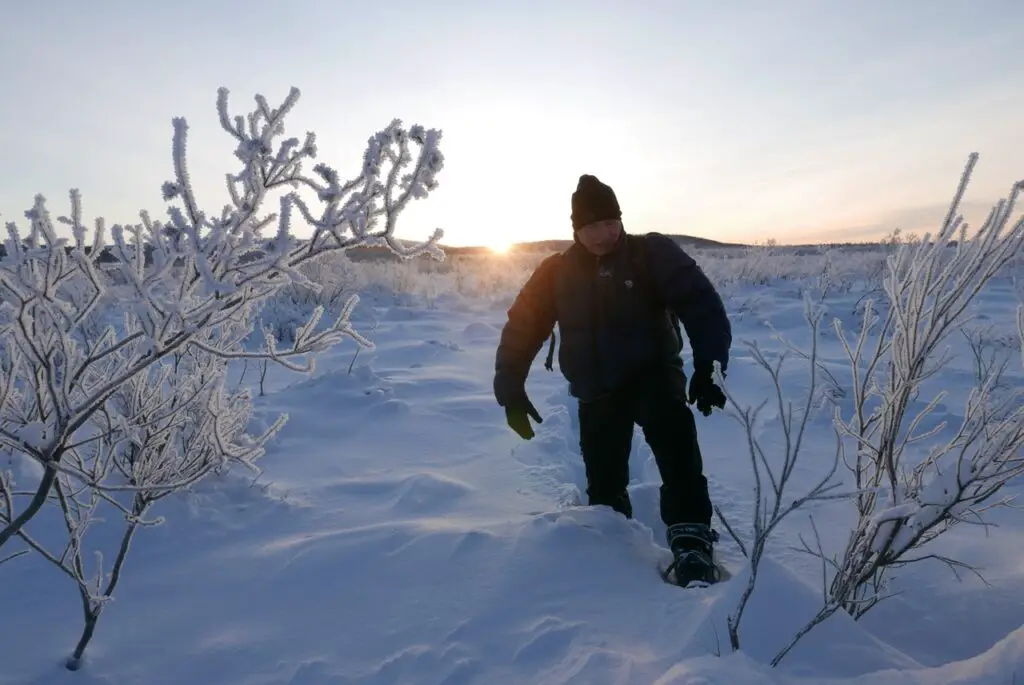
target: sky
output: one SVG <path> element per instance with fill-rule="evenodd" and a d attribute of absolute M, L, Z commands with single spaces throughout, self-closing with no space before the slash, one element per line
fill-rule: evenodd
<path fill-rule="evenodd" d="M 37 192 L 45 195 L 54 214 L 66 213 L 69 188 L 81 189 L 86 218 L 101 216 L 109 223 L 138 223 L 140 210 L 166 217 L 159 186 L 172 178 L 171 119 L 183 115 L 190 125 L 189 164 L 200 203 L 216 214 L 227 200 L 224 175 L 238 170 L 231 139 L 219 126 L 215 105 L 218 86 L 230 89 L 232 113 L 249 112 L 256 92 L 278 105 L 294 85 L 303 95 L 286 123 L 288 136 L 317 132 L 320 158 L 348 178 L 358 174 L 365 141 L 395 118 L 441 130 L 445 165 L 435 192 L 403 213 L 397 235 L 417 241 L 441 227 L 445 244 L 499 246 L 516 241 L 571 237 L 570 198 L 580 174 L 595 174 L 616 190 L 627 231 L 684 234 L 728 242 L 812 243 L 877 239 L 897 228 L 918 233 L 937 230 L 971 151 L 981 155 L 963 210 L 975 225 L 1024 173 L 1024 3 L 1017 0 L 810 0 L 714 3 L 683 0 L 350 2 L 339 0 L 177 0 L 170 2 L 44 0 L 32 3 L 0 1 L 0 148 L 6 166 L 0 186 L 0 220 L 21 223 Z"/>

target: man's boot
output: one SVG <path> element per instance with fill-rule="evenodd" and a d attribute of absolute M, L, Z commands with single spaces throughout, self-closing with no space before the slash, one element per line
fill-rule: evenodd
<path fill-rule="evenodd" d="M 675 584 L 685 587 L 704 587 L 719 581 L 719 574 L 713 559 L 713 545 L 718 539 L 717 532 L 702 524 L 688 523 L 669 526 L 667 532 L 667 541 L 675 560 L 666 571 L 666 580 L 670 580 L 669 573 L 674 574 Z"/>
<path fill-rule="evenodd" d="M 610 497 L 603 495 L 592 496 L 588 493 L 588 506 L 604 505 L 608 506 L 628 519 L 633 519 L 633 511 L 631 501 L 627 491 L 623 490 L 619 495 Z"/>

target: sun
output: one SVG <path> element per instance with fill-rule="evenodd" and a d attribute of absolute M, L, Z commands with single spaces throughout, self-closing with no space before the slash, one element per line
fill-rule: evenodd
<path fill-rule="evenodd" d="M 511 249 L 513 245 L 511 241 L 502 241 L 498 242 L 494 242 L 487 247 L 492 253 L 502 255 L 507 253 Z"/>

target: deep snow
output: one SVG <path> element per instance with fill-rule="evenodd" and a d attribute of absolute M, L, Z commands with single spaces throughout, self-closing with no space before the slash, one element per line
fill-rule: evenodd
<path fill-rule="evenodd" d="M 666 554 L 657 508 L 658 471 L 638 431 L 632 462 L 635 520 L 573 504 L 583 486 L 573 406 L 560 375 L 544 371 L 541 351 L 527 387 L 545 419 L 533 441 L 522 442 L 507 428 L 491 394 L 493 355 L 507 302 L 440 297 L 429 308 L 377 293 L 360 303 L 356 320 L 378 347 L 353 359 L 354 344 L 347 342 L 320 358 L 311 378 L 272 368 L 258 409 L 267 422 L 284 410 L 291 418 L 263 461 L 260 479 L 241 472 L 218 477 L 158 508 L 166 523 L 140 532 L 114 602 L 103 614 L 84 669 L 72 674 L 61 665 L 81 631 L 78 597 L 66 578 L 31 555 L 0 566 L 0 684 L 237 685 L 657 683 L 1008 685 L 1024 672 L 1024 523 L 1016 510 L 997 513 L 1001 526 L 988 532 L 967 525 L 947 533 L 938 546 L 982 566 L 991 588 L 969 575 L 959 582 L 942 566 L 915 565 L 900 573 L 905 594 L 882 604 L 858 624 L 840 614 L 810 634 L 776 670 L 764 665 L 814 611 L 821 597 L 817 562 L 791 549 L 811 510 L 795 515 L 776 535 L 741 629 L 743 652 L 730 655 L 724 622 L 747 578 L 740 553 L 724 533 L 720 553 L 737 577 L 712 589 L 684 591 L 661 583 L 654 567 Z M 770 388 L 768 376 L 754 367 L 740 341 L 756 338 L 767 351 L 780 350 L 766 322 L 802 346 L 807 343 L 801 300 L 782 285 L 728 290 L 736 341 L 728 386 L 745 404 L 758 404 Z M 748 527 L 752 480 L 744 437 L 728 415 L 697 417 L 713 498 L 742 530 Z M 827 415 L 816 417 L 793 492 L 827 468 L 833 445 Z M 833 503 L 812 509 L 827 541 L 841 545 L 848 505 Z M 1014 304 L 1012 289 L 993 287 L 983 310 L 991 321 L 1009 328 Z M 833 332 L 824 331 L 821 352 L 841 381 L 845 366 Z M 971 377 L 964 349 L 941 381 L 954 390 Z M 830 311 L 852 325 L 857 292 L 828 299 Z M 796 399 L 806 384 L 804 366 L 796 360 L 787 367 L 788 390 Z M 952 398 L 941 411 L 956 421 L 960 399 Z M 1019 382 L 1020 363 L 1010 365 Z"/>

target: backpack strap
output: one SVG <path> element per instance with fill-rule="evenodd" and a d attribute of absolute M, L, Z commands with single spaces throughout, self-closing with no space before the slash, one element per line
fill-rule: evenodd
<path fill-rule="evenodd" d="M 544 366 L 547 371 L 553 371 L 553 362 L 555 353 L 557 338 L 554 328 L 552 328 L 548 351 Z M 564 260 L 566 255 L 566 251 L 559 253 L 558 265 L 560 265 Z M 557 270 L 552 279 L 552 283 L 557 283 Z M 552 297 L 554 297 L 554 293 L 552 293 Z"/>
<path fill-rule="evenodd" d="M 552 329 L 547 357 L 544 366 L 546 370 L 553 371 L 553 362 L 556 345 L 556 334 Z"/>

